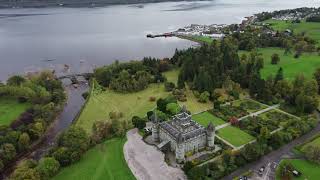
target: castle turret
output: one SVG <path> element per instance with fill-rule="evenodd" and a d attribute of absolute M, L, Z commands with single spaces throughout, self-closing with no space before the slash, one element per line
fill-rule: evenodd
<path fill-rule="evenodd" d="M 182 134 L 183 133 L 179 133 L 177 140 L 176 149 L 175 151 L 176 155 L 176 159 L 178 163 L 181 163 L 185 161 L 185 149 Z"/>
<path fill-rule="evenodd" d="M 156 114 L 156 110 L 154 110 L 152 121 L 153 121 L 152 132 L 153 141 L 155 142 L 159 142 L 160 141 L 159 134 L 159 121 Z"/>
<path fill-rule="evenodd" d="M 213 122 L 210 122 L 206 129 L 207 141 L 207 145 L 209 149 L 214 149 L 215 147 L 214 143 L 215 135 L 215 128 L 213 124 L 211 123 Z"/>

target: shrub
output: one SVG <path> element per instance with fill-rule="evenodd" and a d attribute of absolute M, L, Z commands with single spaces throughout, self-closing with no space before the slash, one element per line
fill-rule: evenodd
<path fill-rule="evenodd" d="M 165 90 L 169 92 L 170 91 L 171 91 L 175 88 L 175 84 L 171 82 L 165 82 L 164 85 L 165 86 Z"/>
<path fill-rule="evenodd" d="M 156 101 L 156 97 L 152 96 L 150 98 L 149 96 L 149 101 L 152 102 Z"/>
<path fill-rule="evenodd" d="M 41 158 L 36 168 L 36 169 L 39 173 L 42 179 L 49 179 L 49 178 L 54 176 L 58 171 L 60 167 L 60 165 L 58 161 L 51 157 L 43 157 L 45 158 Z"/>
<path fill-rule="evenodd" d="M 201 93 L 199 97 L 199 102 L 204 103 L 208 102 L 209 100 L 209 96 L 210 96 L 209 92 L 205 91 L 206 92 Z"/>
<path fill-rule="evenodd" d="M 271 64 L 278 64 L 280 60 L 280 58 L 278 54 L 276 53 L 274 53 L 271 57 Z"/>
<path fill-rule="evenodd" d="M 82 95 L 83 98 L 86 99 L 87 99 L 88 95 L 89 97 L 89 92 L 87 91 L 88 92 L 84 92 Z"/>

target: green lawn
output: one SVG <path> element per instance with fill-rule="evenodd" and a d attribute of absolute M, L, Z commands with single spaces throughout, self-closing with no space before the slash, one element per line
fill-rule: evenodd
<path fill-rule="evenodd" d="M 292 179 L 297 180 L 315 180 L 319 179 L 320 175 L 320 166 L 316 164 L 306 161 L 308 160 L 298 159 L 287 159 L 283 160 L 279 163 L 287 162 L 291 163 L 294 167 L 295 168 L 303 174 L 299 177 L 297 178 L 295 177 Z M 280 180 L 279 173 L 279 169 L 277 169 L 277 175 L 276 180 Z"/>
<path fill-rule="evenodd" d="M 312 78 L 313 74 L 314 73 L 316 69 L 320 67 L 320 56 L 317 54 L 313 54 L 303 53 L 303 55 L 297 59 L 294 58 L 294 53 L 288 55 L 284 55 L 284 50 L 279 48 L 263 48 L 258 50 L 259 53 L 261 53 L 264 59 L 264 67 L 261 71 L 262 78 L 266 78 L 271 75 L 275 76 L 279 68 L 282 67 L 283 69 L 284 77 L 290 80 L 294 79 L 295 76 L 301 73 L 303 73 L 306 78 Z M 275 53 L 279 54 L 280 58 L 280 62 L 276 65 L 272 65 L 271 62 L 271 57 L 273 53 Z M 241 51 L 240 54 L 244 53 L 244 51 Z"/>
<path fill-rule="evenodd" d="M 210 122 L 212 122 L 214 126 L 218 126 L 226 123 L 226 122 L 210 113 L 206 111 L 207 112 L 205 112 L 198 114 L 192 116 L 192 119 L 196 121 L 200 124 L 204 126 L 205 127 L 207 127 Z"/>
<path fill-rule="evenodd" d="M 218 130 L 218 136 L 219 136 L 227 141 L 233 145 L 237 147 L 241 146 L 242 145 L 246 144 L 251 141 L 255 139 L 254 137 L 241 130 L 238 128 L 234 127 L 230 125 L 224 128 Z"/>
<path fill-rule="evenodd" d="M 289 20 L 288 22 L 279 20 L 273 20 L 271 19 L 263 22 L 270 24 L 273 29 L 279 31 L 283 31 L 287 29 L 293 30 L 294 33 L 300 33 L 305 32 L 307 36 L 308 36 L 318 41 L 319 44 L 320 42 L 320 23 L 314 22 L 306 22 L 304 21 L 300 23 L 291 23 Z"/>
<path fill-rule="evenodd" d="M 178 77 L 180 70 L 178 69 L 173 69 L 175 70 L 168 71 L 163 73 L 163 74 L 167 79 L 168 82 L 171 82 L 177 84 L 178 78 Z"/>
<path fill-rule="evenodd" d="M 103 143 L 98 145 L 87 152 L 81 159 L 78 163 L 72 165 L 62 169 L 59 174 L 52 178 L 54 180 L 83 180 L 87 179 L 94 180 L 133 180 L 135 179 L 127 165 L 124 157 L 122 148 L 127 139 L 113 138 L 115 139 L 108 140 Z"/>
<path fill-rule="evenodd" d="M 0 125 L 9 125 L 15 120 L 24 112 L 30 107 L 30 104 L 28 103 L 19 103 L 17 100 L 9 98 L 0 98 Z"/>

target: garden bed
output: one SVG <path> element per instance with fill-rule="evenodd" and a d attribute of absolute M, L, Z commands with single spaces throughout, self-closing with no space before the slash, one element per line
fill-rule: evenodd
<path fill-rule="evenodd" d="M 214 109 L 210 110 L 211 113 L 217 117 L 218 117 L 223 120 L 227 122 L 228 122 L 230 118 L 234 117 L 239 118 L 249 114 L 248 111 L 243 108 L 244 107 L 238 106 L 229 105 L 226 105 L 222 106 L 218 109 Z"/>
<path fill-rule="evenodd" d="M 241 107 L 251 113 L 256 112 L 263 109 L 267 108 L 268 106 L 265 105 L 259 102 L 255 101 L 251 99 L 241 99 L 243 100 L 238 100 L 233 102 L 232 105 L 237 107 Z"/>

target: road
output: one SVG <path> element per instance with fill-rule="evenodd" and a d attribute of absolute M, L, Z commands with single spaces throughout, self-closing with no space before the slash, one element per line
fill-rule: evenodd
<path fill-rule="evenodd" d="M 308 133 L 302 136 L 283 146 L 277 150 L 273 151 L 270 153 L 262 157 L 258 160 L 254 162 L 250 163 L 243 167 L 239 168 L 235 171 L 227 176 L 221 179 L 224 180 L 230 180 L 234 177 L 240 176 L 243 173 L 251 169 L 251 170 L 255 170 L 261 167 L 261 166 L 265 166 L 269 163 L 275 162 L 277 163 L 286 155 L 290 157 L 291 154 L 292 156 L 291 150 L 296 146 L 304 142 L 313 136 L 320 132 L 320 126 L 319 121 L 317 125 L 313 130 L 312 130 Z M 318 120 L 319 118 L 319 113 L 318 115 Z"/>

